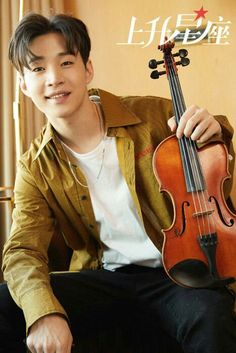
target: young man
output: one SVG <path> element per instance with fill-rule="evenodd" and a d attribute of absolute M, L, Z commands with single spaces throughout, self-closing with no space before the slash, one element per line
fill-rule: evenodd
<path fill-rule="evenodd" d="M 28 14 L 19 24 L 12 38 L 9 51 L 11 60 L 21 75 L 21 89 L 47 117 L 48 123 L 38 138 L 33 141 L 28 152 L 23 155 L 19 163 L 15 187 L 15 203 L 11 236 L 4 248 L 3 270 L 7 286 L 2 284 L 0 305 L 1 331 L 0 352 L 8 353 L 25 352 L 23 343 L 25 326 L 22 310 L 26 321 L 27 345 L 32 353 L 70 353 L 73 339 L 77 340 L 82 335 L 91 333 L 115 323 L 122 326 L 128 321 L 133 322 L 146 316 L 178 341 L 186 353 L 236 353 L 236 322 L 233 314 L 234 298 L 226 288 L 197 289 L 185 288 L 177 285 L 169 279 L 162 267 L 161 248 L 163 240 L 161 229 L 170 226 L 173 215 L 172 207 L 167 197 L 159 192 L 159 187 L 152 170 L 152 157 L 155 147 L 176 128 L 172 113 L 171 104 L 167 99 L 134 97 L 120 98 L 101 90 L 94 90 L 89 97 L 87 86 L 93 78 L 93 69 L 90 57 L 90 40 L 85 26 L 80 20 L 64 15 L 59 15 L 49 19 L 37 14 Z M 223 117 L 214 118 L 207 110 L 192 106 L 184 114 L 176 133 L 179 138 L 183 135 L 203 143 L 212 138 L 220 140 L 223 134 L 229 147 L 232 136 L 231 128 Z M 54 268 L 65 271 L 49 274 L 50 270 Z M 11 296 L 20 308 L 15 305 Z"/>

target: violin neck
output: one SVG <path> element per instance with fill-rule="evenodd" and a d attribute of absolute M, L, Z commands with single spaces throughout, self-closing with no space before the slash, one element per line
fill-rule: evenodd
<path fill-rule="evenodd" d="M 184 136 L 178 140 L 179 144 L 181 158 L 185 177 L 186 189 L 189 192 L 194 192 L 201 191 L 205 190 L 205 182 L 202 171 L 200 163 L 198 156 L 196 144 L 191 138 L 187 138 Z M 174 112 L 177 125 L 179 124 L 181 117 L 185 111 L 186 107 L 180 83 L 177 72 L 171 63 L 171 65 L 168 65 L 168 69 L 169 73 L 168 77 L 170 89 L 173 105 Z"/>
<path fill-rule="evenodd" d="M 177 72 L 178 71 L 174 69 L 172 62 L 168 67 L 169 74 L 168 77 L 169 84 L 171 95 L 173 106 L 176 122 L 178 126 L 181 117 L 185 111 L 186 107 L 183 95 L 182 90 Z"/>

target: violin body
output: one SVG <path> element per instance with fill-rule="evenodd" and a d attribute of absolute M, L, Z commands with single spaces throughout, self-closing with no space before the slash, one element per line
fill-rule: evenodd
<path fill-rule="evenodd" d="M 173 203 L 174 215 L 172 224 L 169 228 L 164 230 L 163 259 L 164 268 L 172 280 L 181 285 L 189 287 L 205 287 L 224 286 L 236 280 L 236 216 L 229 209 L 224 198 L 223 186 L 226 179 L 230 178 L 228 167 L 228 151 L 223 143 L 210 143 L 199 150 L 195 141 L 183 135 L 179 140 L 174 135 L 163 141 L 157 148 L 153 157 L 153 167 L 154 173 L 160 185 L 160 190 L 168 193 Z M 185 103 L 178 75 L 177 65 L 187 66 L 190 61 L 186 57 L 189 53 L 184 49 L 180 49 L 178 53 L 172 54 L 174 42 L 168 42 L 158 47 L 164 54 L 162 61 L 150 60 L 148 65 L 152 70 L 163 63 L 166 71 L 153 71 L 150 76 L 155 79 L 166 73 L 168 79 L 176 123 L 178 125 L 186 109 Z M 176 62 L 174 57 L 179 57 L 180 61 Z"/>
<path fill-rule="evenodd" d="M 225 201 L 223 191 L 223 185 L 226 179 L 230 178 L 228 170 L 228 151 L 223 143 L 210 143 L 197 151 L 205 183 L 204 191 L 196 192 L 190 192 L 186 190 L 186 184 L 180 152 L 178 139 L 174 136 L 170 136 L 157 147 L 153 157 L 153 169 L 160 186 L 160 191 L 168 193 L 173 203 L 174 217 L 171 227 L 164 230 L 163 259 L 164 268 L 172 280 L 178 284 L 191 287 L 203 287 L 222 286 L 234 281 L 236 277 L 236 215 L 229 210 Z M 198 201 L 204 205 L 203 209 L 195 206 Z M 204 232 L 200 232 L 203 226 Z"/>

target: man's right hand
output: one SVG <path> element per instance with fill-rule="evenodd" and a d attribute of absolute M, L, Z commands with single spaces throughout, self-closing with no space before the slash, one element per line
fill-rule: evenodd
<path fill-rule="evenodd" d="M 73 340 L 71 332 L 66 319 L 59 315 L 55 314 L 51 314 L 41 318 L 32 325 L 30 329 L 29 334 L 27 338 L 27 345 L 32 353 L 71 353 L 72 342 Z"/>

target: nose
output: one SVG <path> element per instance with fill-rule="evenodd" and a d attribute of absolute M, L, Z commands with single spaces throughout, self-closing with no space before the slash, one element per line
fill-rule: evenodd
<path fill-rule="evenodd" d="M 50 67 L 52 68 L 48 68 L 47 73 L 47 78 L 46 82 L 48 86 L 56 86 L 60 85 L 64 83 L 64 78 L 60 69 L 61 68 L 55 67 Z"/>

